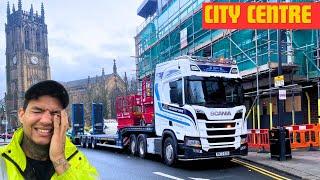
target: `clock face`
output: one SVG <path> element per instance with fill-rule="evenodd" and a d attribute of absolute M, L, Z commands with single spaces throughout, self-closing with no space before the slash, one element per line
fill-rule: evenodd
<path fill-rule="evenodd" d="M 12 60 L 13 64 L 16 65 L 17 61 L 17 57 L 15 55 Z"/>
<path fill-rule="evenodd" d="M 31 59 L 30 59 L 32 64 L 38 64 L 39 61 L 37 57 L 33 56 L 32 55 Z"/>

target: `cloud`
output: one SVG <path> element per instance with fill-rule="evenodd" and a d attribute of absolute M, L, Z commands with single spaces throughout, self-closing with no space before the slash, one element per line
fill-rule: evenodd
<path fill-rule="evenodd" d="M 52 78 L 59 81 L 67 81 L 80 79 L 101 74 L 101 68 L 104 68 L 106 74 L 112 73 L 113 58 L 117 60 L 118 72 L 123 76 L 125 71 L 129 76 L 134 75 L 135 63 L 134 59 L 129 56 L 135 55 L 134 44 L 135 46 L 134 37 L 136 33 L 136 27 L 140 25 L 144 20 L 136 15 L 137 8 L 141 4 L 142 0 L 128 1 L 106 1 L 98 0 L 94 1 L 80 0 L 55 0 L 51 1 L 29 0 L 23 0 L 23 10 L 29 11 L 32 2 L 34 10 L 40 12 L 41 2 L 44 2 L 46 23 L 48 27 L 48 35 L 49 57 Z M 4 95 L 6 83 L 5 74 L 5 36 L 4 23 L 0 27 L 0 99 Z M 6 1 L 0 1 L 0 23 L 6 22 Z M 14 3 L 17 10 L 17 0 L 9 0 L 10 6 Z"/>

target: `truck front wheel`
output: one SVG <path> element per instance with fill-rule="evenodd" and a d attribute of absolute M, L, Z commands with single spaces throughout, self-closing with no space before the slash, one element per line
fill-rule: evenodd
<path fill-rule="evenodd" d="M 166 138 L 162 149 L 163 150 L 163 154 L 164 162 L 166 165 L 171 166 L 175 165 L 175 164 L 177 160 L 177 155 L 176 144 L 175 146 L 173 139 L 171 137 L 167 137 L 169 138 Z"/>
<path fill-rule="evenodd" d="M 137 139 L 135 135 L 131 135 L 130 138 L 130 142 L 129 149 L 130 147 L 130 152 L 132 155 L 136 155 L 137 151 Z"/>

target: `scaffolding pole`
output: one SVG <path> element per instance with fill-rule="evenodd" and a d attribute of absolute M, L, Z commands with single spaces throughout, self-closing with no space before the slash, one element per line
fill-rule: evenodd
<path fill-rule="evenodd" d="M 320 73 L 318 70 L 317 77 L 318 75 L 317 86 L 318 101 L 317 106 L 318 104 L 318 124 L 320 124 L 320 81 L 319 83 L 320 79 Z M 319 53 L 320 49 L 320 44 L 319 40 L 320 42 L 319 38 L 320 38 L 319 30 L 317 30 L 317 55 L 316 60 L 317 58 L 317 67 L 320 68 L 320 53 L 319 55 L 320 51 Z"/>
<path fill-rule="evenodd" d="M 271 72 L 271 63 L 270 46 L 270 31 L 268 28 L 267 33 L 268 43 L 267 41 L 268 49 L 267 51 L 268 55 L 268 63 L 269 71 L 268 75 L 269 81 L 269 88 L 270 90 L 272 85 Z M 269 92 L 269 121 L 270 129 L 272 129 L 273 125 L 273 113 L 272 106 L 273 108 L 272 103 L 272 98 L 271 89 Z"/>
<path fill-rule="evenodd" d="M 257 95 L 256 93 L 257 99 L 257 103 L 255 104 L 257 104 L 256 108 L 257 106 L 257 118 L 258 124 L 257 128 L 260 129 L 260 110 L 259 93 L 259 79 L 258 62 L 258 44 L 257 29 L 255 29 L 255 49 L 256 53 L 255 54 L 256 66 L 257 64 L 256 69 L 257 69 L 256 76 L 256 83 Z"/>

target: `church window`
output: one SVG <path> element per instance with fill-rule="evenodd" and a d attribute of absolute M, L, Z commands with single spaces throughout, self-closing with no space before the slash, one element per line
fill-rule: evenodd
<path fill-rule="evenodd" d="M 25 31 L 25 49 L 30 50 L 31 49 L 30 46 L 30 36 L 29 31 L 27 28 Z"/>
<path fill-rule="evenodd" d="M 40 50 L 40 33 L 38 30 L 36 33 L 36 51 L 39 52 L 40 52 L 41 48 Z"/>

